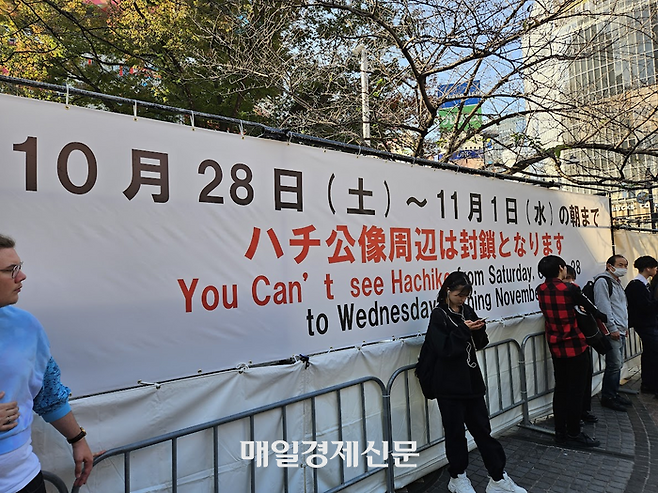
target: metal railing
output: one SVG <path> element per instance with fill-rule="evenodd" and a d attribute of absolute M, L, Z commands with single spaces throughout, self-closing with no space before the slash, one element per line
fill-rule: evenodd
<path fill-rule="evenodd" d="M 248 422 L 247 442 L 255 442 L 256 417 L 269 413 L 279 413 L 282 428 L 277 438 L 286 442 L 294 437 L 289 428 L 289 410 L 296 405 L 310 405 L 310 413 L 303 413 L 310 428 L 310 440 L 317 440 L 318 425 L 316 412 L 318 399 L 333 395 L 337 436 L 342 442 L 344 428 L 343 395 L 353 389 L 350 397 L 358 399 L 360 411 L 359 421 L 361 441 L 369 442 L 368 414 L 381 416 L 381 439 L 388 444 L 389 455 L 385 468 L 370 468 L 366 462 L 361 473 L 347 479 L 344 461 L 338 460 L 338 480 L 324 493 L 335 493 L 381 472 L 385 475 L 387 492 L 394 492 L 395 465 L 391 458 L 394 440 L 392 396 L 403 395 L 401 413 L 403 440 L 417 442 L 416 452 L 421 452 L 444 441 L 443 427 L 433 435 L 431 414 L 429 401 L 424 399 L 415 375 L 409 376 L 416 366 L 412 364 L 396 369 L 386 385 L 377 377 L 365 377 L 180 430 L 107 451 L 94 460 L 95 465 L 114 457 L 123 457 L 123 477 L 125 493 L 131 492 L 132 455 L 137 451 L 169 442 L 171 462 L 171 492 L 178 492 L 178 443 L 181 438 L 212 430 L 213 468 L 213 493 L 219 493 L 219 430 L 221 426 L 242 421 Z M 522 425 L 545 432 L 551 431 L 532 425 L 530 414 L 530 402 L 551 394 L 554 386 L 551 358 L 542 332 L 527 335 L 520 344 L 512 339 L 497 342 L 477 353 L 487 387 L 485 398 L 492 418 L 521 407 L 520 421 Z M 641 354 L 641 343 L 632 329 L 626 339 L 625 362 Z M 248 473 L 250 493 L 259 491 L 258 469 L 255 458 L 250 460 Z M 290 493 L 290 486 L 288 468 L 283 468 L 283 492 Z M 317 468 L 312 468 L 312 488 L 315 493 L 320 491 Z M 380 391 L 377 396 L 367 399 L 366 385 L 372 385 Z M 595 375 L 602 372 L 603 358 L 594 356 Z M 48 480 L 57 486 L 59 493 L 67 493 L 66 489 L 56 484 L 57 476 L 49 474 Z M 509 376 L 509 388 L 503 391 L 503 376 L 506 372 Z M 372 399 L 378 402 L 381 408 L 373 408 Z M 422 421 L 419 426 L 413 419 Z M 74 486 L 72 493 L 79 491 Z"/>
<path fill-rule="evenodd" d="M 523 404 L 521 389 L 518 384 L 519 378 L 515 378 L 515 369 L 519 367 L 520 361 L 520 344 L 511 338 L 488 345 L 484 350 L 478 352 L 478 358 L 485 382 L 495 379 L 496 386 L 488 384 L 485 396 L 491 419 Z M 412 440 L 416 438 L 412 432 L 413 424 L 412 401 L 417 400 L 420 389 L 417 379 L 413 373 L 416 365 L 412 364 L 397 369 L 390 378 L 386 387 L 389 398 L 393 395 L 393 387 L 398 381 L 398 377 L 402 376 L 404 399 L 406 405 L 403 410 L 405 423 L 406 440 Z M 416 440 L 418 445 L 417 450 L 422 451 L 444 441 L 444 435 L 432 436 L 430 422 L 429 401 L 423 398 L 424 406 L 422 410 L 424 437 L 423 442 Z M 505 372 L 511 376 L 508 393 L 503 394 L 501 377 Z M 412 373 L 411 380 L 408 376 Z"/>
<path fill-rule="evenodd" d="M 550 430 L 533 426 L 530 414 L 530 403 L 535 399 L 549 395 L 554 391 L 554 384 L 552 359 L 545 340 L 545 331 L 526 335 L 521 344 L 522 374 L 521 382 L 524 387 L 523 416 L 522 425 L 529 428 L 544 432 L 550 432 Z M 627 333 L 624 348 L 624 362 L 628 362 L 641 354 L 642 350 L 641 342 L 634 329 L 630 328 Z M 605 357 L 592 350 L 593 372 L 594 376 L 602 374 L 605 369 Z M 527 363 L 526 357 L 528 350 L 532 356 Z M 531 378 L 527 374 L 529 368 L 531 372 Z"/>
<path fill-rule="evenodd" d="M 545 331 L 536 333 L 525 335 L 521 345 L 520 355 L 521 361 L 519 366 L 521 370 L 522 400 L 523 404 L 522 409 L 523 418 L 521 422 L 525 425 L 531 425 L 530 412 L 530 401 L 550 394 L 553 390 L 554 384 L 551 379 L 552 375 L 551 366 L 549 368 L 550 357 L 547 345 L 545 339 Z M 529 349 L 532 356 L 529 361 L 525 358 Z M 530 375 L 527 374 L 530 368 Z"/>
<path fill-rule="evenodd" d="M 278 412 L 282 423 L 281 432 L 277 439 L 287 442 L 293 438 L 288 425 L 288 410 L 296 404 L 310 404 L 310 417 L 311 436 L 305 439 L 317 441 L 317 419 L 316 410 L 318 398 L 332 394 L 336 397 L 335 405 L 338 439 L 342 438 L 344 425 L 341 401 L 342 392 L 353 387 L 357 387 L 360 404 L 361 440 L 368 442 L 367 412 L 373 412 L 373 403 L 366 404 L 365 384 L 371 383 L 379 387 L 382 422 L 381 426 L 383 442 L 391 443 L 388 433 L 390 419 L 385 388 L 382 381 L 374 377 L 365 377 L 355 380 L 298 396 L 208 422 L 110 450 L 95 458 L 94 465 L 113 457 L 122 456 L 124 473 L 124 492 L 131 492 L 131 456 L 136 451 L 164 443 L 170 442 L 171 472 L 171 492 L 178 492 L 178 443 L 181 438 L 207 431 L 212 429 L 213 451 L 213 493 L 220 493 L 219 476 L 219 427 L 244 420 L 248 421 L 248 436 L 245 441 L 256 442 L 255 431 L 257 416 L 272 412 Z M 344 461 L 338 460 L 340 483 L 325 492 L 330 493 L 338 492 L 385 469 L 379 468 L 369 468 L 367 462 L 363 473 L 346 480 Z M 249 481 L 251 493 L 258 491 L 258 474 L 255 460 L 251 460 L 249 468 Z M 289 493 L 289 468 L 283 468 L 284 493 Z M 313 491 L 319 491 L 318 476 L 318 468 L 312 468 Z M 76 492 L 79 488 L 73 488 L 72 493 Z"/>
<path fill-rule="evenodd" d="M 53 473 L 46 471 L 41 471 L 45 482 L 53 485 L 57 489 L 58 493 L 68 493 L 68 489 L 66 485 L 63 480 Z"/>

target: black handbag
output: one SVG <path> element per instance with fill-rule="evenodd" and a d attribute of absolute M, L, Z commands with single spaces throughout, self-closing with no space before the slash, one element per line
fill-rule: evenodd
<path fill-rule="evenodd" d="M 603 355 L 612 350 L 612 346 L 608 338 L 600 331 L 598 322 L 594 316 L 589 313 L 584 311 L 577 305 L 575 309 L 577 323 L 578 327 L 585 336 L 587 344 L 596 350 L 599 354 Z"/>
<path fill-rule="evenodd" d="M 415 373 L 418 379 L 424 396 L 429 400 L 436 399 L 434 392 L 433 380 L 436 361 L 435 351 L 431 341 L 426 335 L 425 339 L 421 348 L 417 364 L 415 369 Z"/>

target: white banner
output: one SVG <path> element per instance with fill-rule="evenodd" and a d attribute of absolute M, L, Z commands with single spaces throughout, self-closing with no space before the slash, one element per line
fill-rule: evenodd
<path fill-rule="evenodd" d="M 423 332 L 443 278 L 457 268 L 467 271 L 476 285 L 470 304 L 485 316 L 499 318 L 538 311 L 533 289 L 540 281 L 535 266 L 544 254 L 559 254 L 585 276 L 596 273 L 610 253 L 610 211 L 605 198 L 550 191 L 537 187 L 230 134 L 4 95 L 0 98 L 0 232 L 16 238 L 27 276 L 19 305 L 32 312 L 43 322 L 67 384 L 79 395 L 135 386 L 138 380 L 152 382 L 285 358 Z"/>

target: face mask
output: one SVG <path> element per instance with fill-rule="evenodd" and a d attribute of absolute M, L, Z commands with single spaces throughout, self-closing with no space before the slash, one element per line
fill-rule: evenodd
<path fill-rule="evenodd" d="M 627 269 L 625 268 L 615 268 L 614 272 L 612 273 L 617 277 L 622 277 L 626 275 L 627 273 Z"/>

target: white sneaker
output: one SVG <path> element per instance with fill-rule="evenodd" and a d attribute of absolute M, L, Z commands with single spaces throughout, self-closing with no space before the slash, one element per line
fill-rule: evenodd
<path fill-rule="evenodd" d="M 515 484 L 515 482 L 506 474 L 508 473 L 503 473 L 503 478 L 499 481 L 494 481 L 491 477 L 486 489 L 486 493 L 527 493 L 527 490 Z"/>
<path fill-rule="evenodd" d="M 459 474 L 457 478 L 451 478 L 448 484 L 448 490 L 453 493 L 476 493 L 472 486 L 471 481 L 467 478 L 466 473 L 461 473 L 463 474 Z"/>

